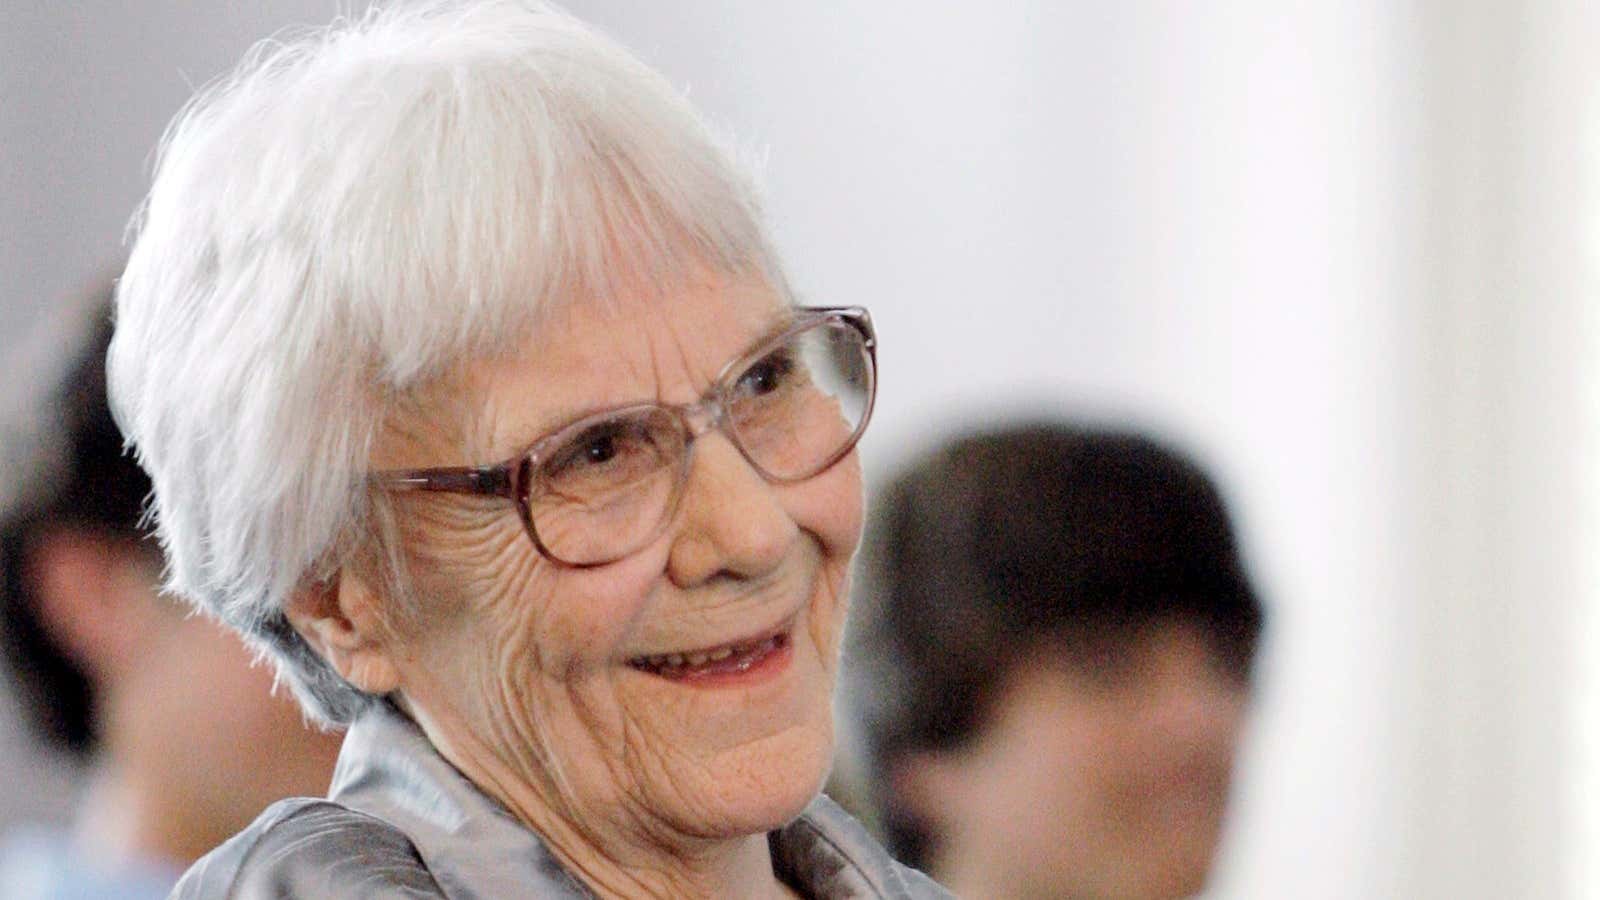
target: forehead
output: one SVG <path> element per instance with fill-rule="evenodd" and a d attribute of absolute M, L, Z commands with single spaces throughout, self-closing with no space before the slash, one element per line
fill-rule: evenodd
<path fill-rule="evenodd" d="M 465 458 L 442 460 L 436 454 L 423 465 L 497 462 L 572 420 L 605 409 L 640 402 L 684 403 L 698 398 L 726 364 L 782 324 L 790 307 L 774 289 L 757 282 L 706 277 L 674 291 L 628 298 L 614 302 L 575 302 L 548 315 L 536 333 L 501 356 L 472 364 L 430 394 L 422 414 L 456 423 L 455 448 L 434 448 Z"/>

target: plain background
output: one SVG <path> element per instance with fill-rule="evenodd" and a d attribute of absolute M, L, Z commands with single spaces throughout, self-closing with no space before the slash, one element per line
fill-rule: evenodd
<path fill-rule="evenodd" d="M 589 0 L 570 5 L 658 66 L 718 122 L 767 153 L 768 208 L 798 288 L 809 301 L 869 305 L 883 337 L 880 415 L 865 445 L 870 478 L 976 415 L 1072 414 L 1145 426 L 1195 453 L 1221 477 L 1272 612 L 1258 708 L 1215 896 L 1249 898 L 1600 897 L 1600 477 L 1600 195 L 1600 12 L 1585 2 L 1158 2 Z M 85 289 L 116 257 L 163 125 L 195 86 L 223 72 L 254 40 L 287 25 L 322 23 L 340 8 L 331 0 L 4 1 L 0 3 L 0 355 L 0 405 L 15 421 L 34 405 L 51 306 Z M 65 776 L 10 726 L 0 728 L 0 809 L 5 817 L 66 814 Z M 0 481 L 23 480 L 16 430 L 0 431 Z"/>

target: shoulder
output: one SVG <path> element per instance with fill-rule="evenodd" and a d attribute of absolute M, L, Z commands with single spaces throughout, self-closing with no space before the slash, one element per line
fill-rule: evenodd
<path fill-rule="evenodd" d="M 881 898 L 885 900 L 952 900 L 952 895 L 927 876 L 894 860 L 860 823 L 825 796 L 819 795 L 798 819 L 768 837 L 779 876 L 807 896 L 821 900 L 840 898 Z"/>
<path fill-rule="evenodd" d="M 894 868 L 904 882 L 908 896 L 920 900 L 953 900 L 953 896 L 946 889 L 920 870 L 913 869 L 896 862 Z"/>
<path fill-rule="evenodd" d="M 401 831 L 374 817 L 328 800 L 300 799 L 282 801 L 267 809 L 252 825 L 195 863 L 175 888 L 169 900 L 288 900 L 293 897 L 338 900 L 373 897 L 440 898 L 445 896 L 410 840 Z"/>

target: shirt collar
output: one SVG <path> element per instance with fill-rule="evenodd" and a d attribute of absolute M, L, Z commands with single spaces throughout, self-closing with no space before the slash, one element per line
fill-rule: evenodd
<path fill-rule="evenodd" d="M 534 832 L 476 787 L 437 752 L 418 727 L 400 711 L 386 704 L 367 712 L 349 728 L 334 775 L 329 799 L 378 818 L 405 832 L 445 893 L 459 900 L 521 896 L 587 900 L 596 896 L 561 864 Z M 921 889 L 926 880 L 896 864 L 861 825 L 826 797 L 818 796 L 796 821 L 768 835 L 777 874 L 803 895 L 818 900 L 939 896 Z"/>

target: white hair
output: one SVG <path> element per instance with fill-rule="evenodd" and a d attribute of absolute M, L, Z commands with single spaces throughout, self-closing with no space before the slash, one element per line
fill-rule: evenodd
<path fill-rule="evenodd" d="M 108 360 L 110 393 L 120 423 L 156 486 L 150 510 L 168 557 L 168 588 L 240 631 L 271 658 L 312 716 L 345 723 L 374 701 L 339 678 L 289 625 L 282 608 L 293 590 L 346 562 L 353 537 L 373 520 L 365 478 L 373 436 L 399 398 L 469 360 L 491 356 L 528 337 L 553 303 L 604 301 L 644 281 L 667 290 L 700 272 L 753 276 L 785 292 L 749 174 L 675 89 L 625 50 L 555 8 L 529 0 L 417 3 L 382 9 L 292 39 L 259 43 L 232 75 L 201 92 L 168 128 L 148 198 L 129 229 L 137 236 L 117 292 L 115 336 Z"/>

